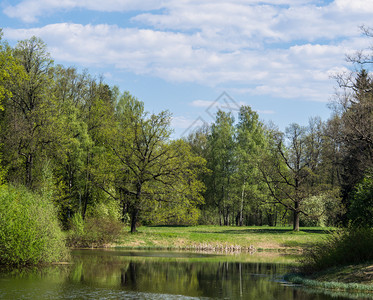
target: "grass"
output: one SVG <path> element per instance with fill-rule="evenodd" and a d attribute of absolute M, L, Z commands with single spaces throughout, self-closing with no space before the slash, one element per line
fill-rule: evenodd
<path fill-rule="evenodd" d="M 309 247 L 323 240 L 326 236 L 331 228 L 323 228 L 317 227 L 303 228 L 298 232 L 293 232 L 291 227 L 278 227 L 260 226 L 240 227 L 218 226 L 143 226 L 138 228 L 137 232 L 133 234 L 128 233 L 129 228 L 117 243 L 118 247 L 138 249 L 178 249 L 201 250 L 220 250 L 237 251 L 254 249 L 258 251 L 274 250 L 279 251 L 285 251 L 289 250 L 296 251 Z"/>
<path fill-rule="evenodd" d="M 327 269 L 326 271 L 316 273 L 316 274 L 309 278 L 313 279 L 317 279 L 318 281 L 329 282 L 351 283 L 355 283 L 366 284 L 370 285 L 373 292 L 373 263 L 364 263 L 366 264 L 350 265 L 344 266 Z"/>
<path fill-rule="evenodd" d="M 346 266 L 354 264 L 368 263 L 368 262 L 373 261 L 373 228 L 354 227 L 347 228 L 336 230 L 331 234 L 321 243 L 315 245 L 311 249 L 307 249 L 302 264 L 302 271 L 306 273 L 311 273 L 325 270 L 333 267 Z"/>
<path fill-rule="evenodd" d="M 314 273 L 310 276 L 305 277 L 300 274 L 287 274 L 284 279 L 295 284 L 300 284 L 312 288 L 318 288 L 341 291 L 354 292 L 358 291 L 361 292 L 373 292 L 373 266 L 370 262 L 365 264 L 352 265 L 330 268 L 321 272 Z"/>

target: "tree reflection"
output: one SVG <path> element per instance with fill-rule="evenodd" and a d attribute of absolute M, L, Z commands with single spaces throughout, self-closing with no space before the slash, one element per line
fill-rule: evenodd
<path fill-rule="evenodd" d="M 153 293 L 180 294 L 189 296 L 204 297 L 216 297 L 245 298 L 249 295 L 255 296 L 262 295 L 260 299 L 273 299 L 274 294 L 281 286 L 271 280 L 272 277 L 286 272 L 286 267 L 278 264 L 217 262 L 191 262 L 176 259 L 169 261 L 156 258 L 131 257 L 107 255 L 93 258 L 89 256 L 80 258 L 69 279 L 74 280 L 83 279 L 86 283 L 131 291 L 139 291 Z M 263 294 L 268 294 L 267 298 L 263 298 Z"/>
<path fill-rule="evenodd" d="M 183 295 L 194 297 L 205 297 L 235 299 L 258 299 L 263 300 L 276 299 L 280 300 L 327 299 L 332 299 L 331 295 L 319 292 L 309 292 L 303 289 L 282 285 L 275 280 L 288 271 L 287 265 L 268 263 L 247 263 L 222 261 L 208 261 L 202 260 L 196 261 L 174 257 L 153 257 L 138 256 L 134 253 L 125 253 L 118 251 L 80 251 L 73 255 L 74 260 L 73 264 L 66 266 L 56 266 L 51 268 L 26 272 L 17 272 L 6 275 L 7 279 L 2 281 L 0 276 L 0 298 L 6 298 L 10 295 L 15 296 L 10 298 L 22 298 L 24 293 L 31 294 L 30 299 L 39 299 L 41 294 L 52 298 L 52 296 L 64 298 L 106 298 L 108 293 L 116 298 L 128 298 L 137 299 L 139 294 L 148 293 L 141 299 L 147 299 L 148 295 L 159 295 L 157 299 L 161 299 L 163 294 Z"/>

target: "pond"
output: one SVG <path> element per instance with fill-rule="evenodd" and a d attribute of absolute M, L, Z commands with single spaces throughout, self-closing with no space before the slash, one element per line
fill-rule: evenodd
<path fill-rule="evenodd" d="M 271 299 L 285 300 L 298 299 L 365 299 L 358 295 L 334 294 L 319 290 L 309 290 L 303 287 L 288 284 L 282 280 L 282 276 L 291 270 L 294 261 L 294 257 L 275 254 L 262 253 L 231 255 L 224 255 L 186 252 L 110 250 L 75 250 L 72 254 L 72 263 L 64 265 L 57 265 L 41 268 L 16 270 L 0 273 L 0 299 L 212 299 L 258 299 L 262 300 Z"/>

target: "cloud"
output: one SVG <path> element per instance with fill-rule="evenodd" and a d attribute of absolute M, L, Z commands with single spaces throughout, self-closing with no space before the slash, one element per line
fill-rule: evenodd
<path fill-rule="evenodd" d="M 343 11 L 356 12 L 360 14 L 369 14 L 373 13 L 373 2 L 369 0 L 353 0 L 355 1 L 347 0 L 335 0 L 334 3 L 337 8 Z"/>
<path fill-rule="evenodd" d="M 131 0 L 107 0 L 103 1 L 93 0 L 24 0 L 16 5 L 10 5 L 4 8 L 4 13 L 8 16 L 14 18 L 18 18 L 27 23 L 38 22 L 38 18 L 46 14 L 50 14 L 62 11 L 66 11 L 76 9 L 84 9 L 105 12 L 121 12 L 137 10 L 147 11 L 161 8 L 164 1 L 158 0 L 137 1 Z"/>
<path fill-rule="evenodd" d="M 257 113 L 262 114 L 274 114 L 277 113 L 273 110 L 256 110 Z"/>
<path fill-rule="evenodd" d="M 190 106 L 199 107 L 205 107 L 205 108 L 209 107 L 214 104 L 215 101 L 201 100 L 195 100 L 190 103 L 192 105 Z"/>
<path fill-rule="evenodd" d="M 373 24 L 370 12 L 373 5 L 370 0 L 349 1 L 345 0 L 326 1 L 314 0 L 233 0 L 229 1 L 163 0 L 136 1 L 132 0 L 108 0 L 103 2 L 94 0 L 24 0 L 15 5 L 6 7 L 4 11 L 8 16 L 20 18 L 25 22 L 34 22 L 46 14 L 77 9 L 107 12 L 135 11 L 131 27 L 121 27 L 117 25 L 97 24 L 60 23 L 25 29 L 4 29 L 7 39 L 25 39 L 35 34 L 45 40 L 53 57 L 58 61 L 90 67 L 114 68 L 132 73 L 156 77 L 172 82 L 190 82 L 221 89 L 240 90 L 253 95 L 267 95 L 275 97 L 305 99 L 315 101 L 328 101 L 329 96 L 333 91 L 333 81 L 329 78 L 339 68 L 344 68 L 345 53 L 352 53 L 357 49 L 368 47 L 367 40 L 360 36 L 358 26 L 364 23 L 368 26 Z M 198 107 L 207 107 L 208 101 L 197 100 L 191 104 Z"/>
<path fill-rule="evenodd" d="M 191 129 L 199 127 L 205 124 L 206 122 L 201 118 L 191 119 L 193 118 L 188 118 L 184 116 L 173 116 L 171 122 L 173 128 L 187 129 Z"/>
<path fill-rule="evenodd" d="M 128 28 L 122 28 L 115 25 L 87 25 L 63 23 L 46 25 L 40 28 L 22 29 L 5 29 L 6 38 L 23 39 L 35 35 L 43 38 L 49 47 L 52 57 L 59 61 L 63 61 L 72 64 L 81 64 L 87 67 L 112 67 L 137 74 L 154 76 L 172 82 L 188 82 L 226 89 L 233 85 L 245 86 L 254 85 L 253 94 L 276 94 L 281 97 L 316 97 L 316 92 L 311 93 L 312 87 L 319 85 L 327 80 L 329 70 L 341 64 L 347 47 L 339 45 L 332 46 L 307 44 L 281 49 L 246 49 L 244 44 L 240 50 L 228 51 L 223 47 L 206 48 L 200 47 L 200 36 L 195 33 L 168 32 L 150 29 Z M 298 87 L 306 82 L 305 90 Z M 195 102 L 195 106 L 202 105 L 202 102 Z"/>

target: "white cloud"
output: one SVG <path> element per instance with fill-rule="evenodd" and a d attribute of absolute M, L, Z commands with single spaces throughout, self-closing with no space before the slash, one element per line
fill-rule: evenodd
<path fill-rule="evenodd" d="M 275 111 L 273 110 L 256 110 L 257 113 L 262 114 L 275 114 Z"/>
<path fill-rule="evenodd" d="M 4 8 L 4 13 L 10 17 L 18 18 L 25 22 L 29 23 L 36 22 L 38 18 L 46 14 L 51 14 L 62 10 L 83 9 L 105 12 L 120 12 L 136 10 L 149 10 L 158 9 L 162 7 L 165 1 L 157 0 L 138 1 L 130 0 L 107 0 L 103 1 L 99 0 L 24 0 L 16 5 L 10 5 Z"/>
<path fill-rule="evenodd" d="M 338 9 L 345 11 L 351 11 L 365 14 L 369 14 L 373 13 L 373 2 L 370 0 L 352 0 L 354 1 L 348 0 L 335 0 L 335 4 Z"/>
<path fill-rule="evenodd" d="M 173 128 L 188 129 L 192 130 L 193 129 L 201 126 L 205 124 L 206 123 L 201 117 L 195 118 L 197 119 L 188 118 L 184 116 L 174 116 L 176 117 L 172 117 L 171 123 Z"/>
<path fill-rule="evenodd" d="M 195 100 L 190 103 L 192 105 L 190 106 L 199 107 L 205 107 L 205 108 L 209 107 L 214 104 L 214 101 L 204 100 Z"/>
<path fill-rule="evenodd" d="M 88 25 L 68 23 L 51 24 L 40 28 L 18 29 L 5 29 L 6 39 L 23 39 L 35 34 L 45 40 L 54 59 L 72 64 L 82 64 L 86 67 L 112 67 L 137 74 L 144 74 L 175 82 L 191 82 L 223 89 L 229 88 L 244 91 L 254 95 L 267 95 L 286 98 L 296 98 L 320 101 L 327 101 L 332 90 L 333 82 L 329 77 L 339 68 L 343 68 L 345 53 L 351 53 L 355 50 L 368 46 L 367 40 L 360 36 L 358 26 L 364 23 L 368 26 L 373 25 L 371 14 L 367 13 L 373 9 L 372 0 L 337 0 L 323 3 L 319 0 L 233 0 L 229 1 L 163 0 L 136 1 L 132 0 L 108 0 L 103 2 L 96 0 L 24 0 L 15 5 L 7 7 L 4 11 L 8 16 L 21 18 L 24 22 L 34 22 L 46 13 L 51 14 L 63 10 L 84 9 L 107 12 L 115 11 L 120 12 L 134 10 L 137 14 L 131 20 L 139 27 L 124 28 L 114 25 Z M 191 104 L 198 107 L 207 107 L 209 101 L 197 100 Z M 153 11 L 162 7 L 163 11 Z"/>

